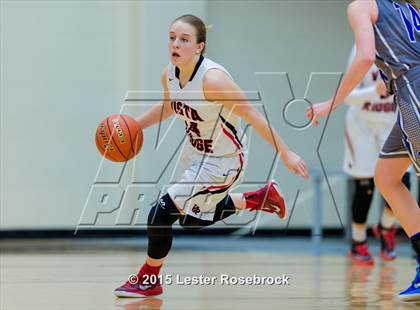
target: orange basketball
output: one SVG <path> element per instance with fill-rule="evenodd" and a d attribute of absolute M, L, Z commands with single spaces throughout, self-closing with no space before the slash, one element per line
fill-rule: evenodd
<path fill-rule="evenodd" d="M 108 117 L 101 122 L 97 128 L 95 142 L 96 140 L 96 145 L 100 153 L 106 158 L 115 162 L 124 162 L 129 160 L 138 154 L 142 146 L 143 140 L 143 135 L 142 130 L 138 123 L 131 116 L 120 114 L 115 114 Z"/>

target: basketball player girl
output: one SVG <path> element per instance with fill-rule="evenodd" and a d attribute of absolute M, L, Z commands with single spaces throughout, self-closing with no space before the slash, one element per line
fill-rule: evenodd
<path fill-rule="evenodd" d="M 254 192 L 228 194 L 230 190 L 237 184 L 243 172 L 246 159 L 246 140 L 239 123 L 240 118 L 251 125 L 278 153 L 286 167 L 297 175 L 308 178 L 307 166 L 301 158 L 290 150 L 275 130 L 271 128 L 266 119 L 247 101 L 245 96 L 225 68 L 203 56 L 206 43 L 206 28 L 201 19 L 192 15 L 184 15 L 174 20 L 170 28 L 168 45 L 170 58 L 170 64 L 164 69 L 161 79 L 164 91 L 164 100 L 137 119 L 141 127 L 145 129 L 166 119 L 174 114 L 184 122 L 188 141 L 184 149 L 178 166 L 179 178 L 158 201 L 149 213 L 147 230 L 148 238 L 147 258 L 136 277 L 136 281 L 128 281 L 114 291 L 118 297 L 133 297 L 157 295 L 163 293 L 160 281 L 149 281 L 158 277 L 162 265 L 171 248 L 172 240 L 172 225 L 177 219 L 184 228 L 197 229 L 211 225 L 233 214 L 238 210 L 259 210 L 275 214 L 283 220 L 286 214 L 284 200 L 274 181 Z"/>
<path fill-rule="evenodd" d="M 376 165 L 374 178 L 376 186 L 390 206 L 410 239 L 417 256 L 417 265 L 415 278 L 407 289 L 399 293 L 399 299 L 405 301 L 420 300 L 420 209 L 417 203 L 401 180 L 411 162 L 419 176 L 420 172 L 420 14 L 415 0 L 355 0 L 348 6 L 348 17 L 355 36 L 356 48 L 356 54 L 354 59 L 343 78 L 335 96 L 325 102 L 314 105 L 307 109 L 307 117 L 312 119 L 312 123 L 317 124 L 319 116 L 326 116 L 340 104 L 360 82 L 366 73 L 376 60 L 376 64 L 382 71 L 388 80 L 387 84 L 391 93 L 395 93 L 395 99 L 398 109 L 397 121 L 390 133 L 383 147 Z"/>
<path fill-rule="evenodd" d="M 373 65 L 356 88 L 350 94 L 345 101 L 349 106 L 346 116 L 344 161 L 343 166 L 345 172 L 353 178 L 354 190 L 352 202 L 352 240 L 349 255 L 355 265 L 374 265 L 374 260 L 368 248 L 366 229 L 367 219 L 373 196 L 374 188 L 374 173 L 377 157 L 396 120 L 396 106 L 393 100 L 393 96 L 389 95 L 385 84 L 376 65 Z M 383 260 L 390 261 L 396 258 L 395 246 L 396 220 L 389 205 L 385 202 L 385 207 L 378 224 L 373 226 L 374 235 L 380 239 L 381 249 L 380 254 Z M 409 188 L 410 176 L 408 172 L 403 176 L 402 182 Z M 349 65 L 353 62 L 357 51 L 354 45 L 349 58 Z"/>

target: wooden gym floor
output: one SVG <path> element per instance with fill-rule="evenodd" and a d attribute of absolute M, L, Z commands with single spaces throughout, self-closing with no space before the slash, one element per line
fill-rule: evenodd
<path fill-rule="evenodd" d="M 398 249 L 400 256 L 395 262 L 385 264 L 378 259 L 378 245 L 374 240 L 371 247 L 376 259 L 375 267 L 353 267 L 346 258 L 347 244 L 340 239 L 327 239 L 322 242 L 322 256 L 315 256 L 309 238 L 278 238 L 176 237 L 173 248 L 163 270 L 163 275 L 170 275 L 175 283 L 164 286 L 164 293 L 156 298 L 140 299 L 119 299 L 113 296 L 113 289 L 123 283 L 129 275 L 136 272 L 140 264 L 144 261 L 146 240 L 142 238 L 119 239 L 57 240 L 17 240 L 1 241 L 0 272 L 0 308 L 5 310 L 24 309 L 199 309 L 420 309 L 420 304 L 398 302 L 395 294 L 410 283 L 414 274 L 415 265 L 408 243 L 401 244 Z M 288 285 L 221 285 L 222 274 L 229 276 L 268 276 L 288 279 Z M 214 285 L 184 285 L 187 276 L 215 276 Z"/>

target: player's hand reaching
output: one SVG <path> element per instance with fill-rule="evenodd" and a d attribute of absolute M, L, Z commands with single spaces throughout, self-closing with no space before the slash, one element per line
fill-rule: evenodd
<path fill-rule="evenodd" d="M 306 114 L 307 118 L 311 119 L 311 123 L 315 125 L 319 125 L 318 118 L 321 116 L 326 116 L 329 114 L 331 107 L 332 103 L 331 99 L 327 101 L 321 103 L 315 104 L 306 108 Z M 335 107 L 334 106 L 331 112 L 335 111 Z"/>
<path fill-rule="evenodd" d="M 289 150 L 287 151 L 281 155 L 283 162 L 288 169 L 297 175 L 301 176 L 306 179 L 308 179 L 309 175 L 308 174 L 308 170 L 305 162 L 301 159 L 299 155 L 298 155 L 292 151 Z"/>

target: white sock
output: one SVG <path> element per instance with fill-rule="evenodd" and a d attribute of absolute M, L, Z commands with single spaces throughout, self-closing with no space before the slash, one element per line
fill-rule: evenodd
<path fill-rule="evenodd" d="M 353 241 L 360 242 L 362 242 L 366 240 L 366 228 L 365 226 L 361 228 L 360 227 L 358 223 L 357 225 L 353 223 L 352 226 L 352 237 Z"/>
<path fill-rule="evenodd" d="M 395 219 L 394 215 L 390 212 L 388 212 L 384 210 L 384 211 L 381 218 L 381 224 L 382 228 L 389 229 L 391 228 L 395 221 Z"/>

